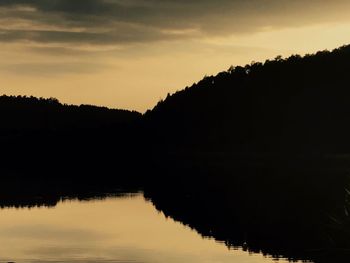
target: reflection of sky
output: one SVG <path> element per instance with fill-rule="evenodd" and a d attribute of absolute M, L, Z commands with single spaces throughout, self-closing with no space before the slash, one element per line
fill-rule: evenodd
<path fill-rule="evenodd" d="M 210 75 L 227 69 L 232 65 L 243 64 L 273 58 L 278 55 L 288 56 L 292 53 L 308 53 L 323 49 L 332 49 L 338 46 L 350 43 L 350 1 L 346 0 L 208 0 L 62 0 L 50 1 L 0 0 L 0 93 L 56 97 L 64 102 L 97 104 L 143 111 L 153 106 L 160 98 L 164 98 L 168 92 L 173 92 L 200 80 L 205 74 Z"/>
<path fill-rule="evenodd" d="M 274 262 L 270 259 L 267 259 L 260 255 L 250 255 L 241 251 L 230 251 L 222 244 L 217 243 L 213 240 L 201 238 L 198 234 L 188 228 L 165 217 L 154 209 L 150 203 L 144 201 L 142 196 L 123 198 L 111 198 L 106 200 L 86 202 L 70 201 L 60 203 L 54 208 L 14 209 L 2 209 L 0 215 L 0 260 L 20 262 L 66 262 L 108 263 L 106 262 L 169 263 L 197 262 L 204 263 L 224 263 L 228 262 L 253 263 Z"/>

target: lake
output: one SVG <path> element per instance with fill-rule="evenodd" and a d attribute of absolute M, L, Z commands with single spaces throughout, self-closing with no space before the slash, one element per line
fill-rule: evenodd
<path fill-rule="evenodd" d="M 75 263 L 82 262 L 110 263 L 115 262 L 156 263 L 161 262 L 174 263 L 195 262 L 206 263 L 224 263 L 228 262 L 253 263 L 276 262 L 271 258 L 258 254 L 245 252 L 242 248 L 229 249 L 225 244 L 218 242 L 211 238 L 204 238 L 195 231 L 184 225 L 171 219 L 155 209 L 152 203 L 148 201 L 140 193 L 116 197 L 108 197 L 103 199 L 83 201 L 75 200 L 67 200 L 59 201 L 54 207 L 4 208 L 0 210 L 0 262 L 69 262 Z M 285 260 L 280 258 L 280 262 L 288 262 Z"/>

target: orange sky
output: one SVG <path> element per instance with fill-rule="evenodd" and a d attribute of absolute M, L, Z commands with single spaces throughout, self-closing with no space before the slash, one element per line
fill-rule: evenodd
<path fill-rule="evenodd" d="M 311 53 L 321 49 L 332 49 L 350 42 L 350 2 L 343 0 L 326 1 L 326 0 L 295 1 L 279 0 L 221 0 L 217 1 L 201 0 L 169 0 L 165 1 L 155 0 L 59 0 L 55 1 L 37 0 L 26 1 L 22 0 L 5 1 L 0 2 L 0 94 L 29 95 L 58 98 L 61 102 L 79 104 L 95 104 L 118 108 L 134 109 L 142 112 L 150 108 L 166 95 L 200 80 L 203 76 L 214 74 L 227 69 L 232 65 L 243 64 L 273 58 L 278 55 L 287 56 L 294 53 Z"/>

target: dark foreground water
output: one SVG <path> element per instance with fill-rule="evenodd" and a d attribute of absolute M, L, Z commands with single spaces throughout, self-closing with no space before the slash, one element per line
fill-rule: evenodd
<path fill-rule="evenodd" d="M 196 263 L 233 263 L 253 263 L 274 262 L 273 258 L 265 257 L 260 254 L 251 254 L 240 248 L 230 249 L 222 243 L 217 242 L 210 238 L 204 238 L 191 229 L 157 211 L 151 202 L 144 199 L 143 194 L 134 194 L 118 197 L 110 197 L 100 200 L 79 201 L 75 200 L 67 200 L 58 202 L 56 206 L 50 207 L 15 208 L 3 208 L 0 212 L 0 262 L 65 262 L 69 263 L 86 262 L 108 263 L 115 262 L 156 263 L 183 263 L 187 262 Z M 283 258 L 279 262 L 287 262 Z"/>

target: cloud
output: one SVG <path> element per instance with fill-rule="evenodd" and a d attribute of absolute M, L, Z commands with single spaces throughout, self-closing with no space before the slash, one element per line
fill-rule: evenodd
<path fill-rule="evenodd" d="M 212 36 L 222 36 L 258 32 L 266 29 L 299 26 L 307 24 L 338 21 L 340 19 L 347 19 L 350 6 L 349 1 L 341 0 L 311 0 L 307 1 L 297 0 L 220 0 L 214 1 L 208 0 L 71 0 L 0 0 L 0 42 L 50 43 L 88 45 L 117 45 L 121 46 L 133 43 L 141 43 L 188 38 L 198 38 Z"/>
<path fill-rule="evenodd" d="M 38 62 L 36 63 L 0 63 L 0 72 L 4 72 L 19 75 L 32 75 L 44 77 L 52 76 L 56 76 L 65 74 L 86 74 L 100 72 L 111 66 L 105 63 L 87 62 L 54 62 L 48 63 Z"/>

